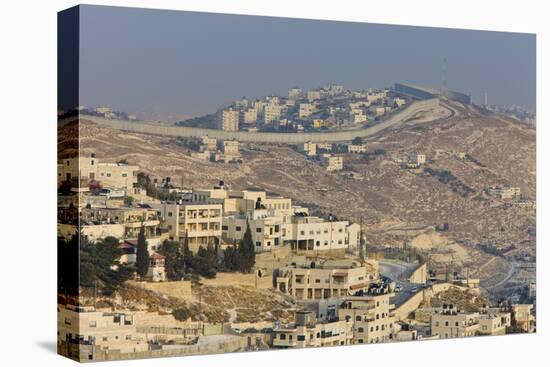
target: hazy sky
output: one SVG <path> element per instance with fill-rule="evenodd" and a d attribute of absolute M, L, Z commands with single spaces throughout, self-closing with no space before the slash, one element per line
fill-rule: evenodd
<path fill-rule="evenodd" d="M 471 94 L 475 103 L 480 103 L 486 90 L 491 104 L 513 103 L 530 107 L 535 107 L 535 36 L 530 34 L 472 31 L 263 17 L 225 15 L 171 11 L 92 6 L 82 6 L 80 18 L 80 103 L 87 106 L 107 105 L 118 110 L 136 113 L 144 117 L 174 120 L 209 113 L 243 96 L 251 98 L 272 94 L 285 95 L 290 87 L 313 88 L 335 81 L 350 89 L 360 89 L 390 87 L 396 81 L 441 87 L 443 58 L 447 59 L 447 88 Z"/>

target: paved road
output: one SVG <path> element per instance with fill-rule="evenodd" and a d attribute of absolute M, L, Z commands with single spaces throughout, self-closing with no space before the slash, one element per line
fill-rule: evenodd
<path fill-rule="evenodd" d="M 357 137 L 364 137 L 371 136 L 392 127 L 398 126 L 406 121 L 421 111 L 428 111 L 440 105 L 438 99 L 429 99 L 431 100 L 416 101 L 401 111 L 393 115 L 387 119 L 373 126 L 358 130 L 346 131 L 319 132 L 305 133 L 280 133 L 258 132 L 249 132 L 243 131 L 233 132 L 211 129 L 184 127 L 162 123 L 140 122 L 101 118 L 96 116 L 82 115 L 81 119 L 90 121 L 117 129 L 122 130 L 140 133 L 171 136 L 194 137 L 198 137 L 206 135 L 220 139 L 235 139 L 242 142 L 293 144 L 299 144 L 311 141 L 314 142 L 326 142 L 333 143 L 350 141 Z"/>
<path fill-rule="evenodd" d="M 401 286 L 402 290 L 395 293 L 395 297 L 393 299 L 393 303 L 397 306 L 402 304 L 414 294 L 413 289 L 416 288 L 421 289 L 421 285 L 411 283 L 403 276 L 414 268 L 419 264 L 413 263 L 408 263 L 397 260 L 381 259 L 379 262 L 379 270 L 382 275 L 389 278 L 394 281 L 395 281 L 397 286 Z"/>

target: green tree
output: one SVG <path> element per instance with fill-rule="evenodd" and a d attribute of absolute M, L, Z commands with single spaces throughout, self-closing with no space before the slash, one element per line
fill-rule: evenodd
<path fill-rule="evenodd" d="M 217 270 L 215 261 L 213 261 L 212 250 L 213 246 L 209 246 L 211 248 L 200 247 L 196 255 L 192 257 L 192 268 L 194 272 L 198 274 L 207 278 L 213 278 L 217 275 Z"/>
<path fill-rule="evenodd" d="M 119 288 L 122 283 L 131 278 L 134 271 L 133 267 L 119 263 L 120 257 L 123 254 L 119 248 L 119 241 L 116 237 L 109 236 L 93 244 L 86 241 L 81 241 L 80 245 L 80 286 L 87 287 L 94 287 L 98 286 L 104 294 L 111 294 Z"/>
<path fill-rule="evenodd" d="M 149 267 L 150 262 L 148 250 L 148 246 L 145 235 L 145 231 L 144 226 L 142 226 L 139 233 L 138 238 L 136 258 L 136 269 L 139 276 L 143 279 L 147 274 Z"/>
<path fill-rule="evenodd" d="M 247 228 L 244 235 L 243 239 L 239 246 L 239 257 L 238 261 L 240 269 L 239 270 L 244 273 L 249 273 L 255 264 L 255 249 L 252 237 L 250 226 L 247 220 Z"/>
<path fill-rule="evenodd" d="M 363 139 L 362 138 L 358 136 L 359 137 L 355 137 L 352 141 L 352 144 L 357 145 L 361 145 L 363 143 Z"/>
<path fill-rule="evenodd" d="M 238 249 L 236 245 L 229 247 L 224 250 L 223 265 L 225 270 L 232 271 L 236 271 L 240 269 L 239 266 L 239 254 Z"/>
<path fill-rule="evenodd" d="M 182 248 L 183 258 L 184 272 L 187 272 L 190 267 L 192 266 L 192 261 L 193 255 L 189 248 L 189 240 L 187 231 L 185 231 L 185 234 L 183 239 Z"/>
<path fill-rule="evenodd" d="M 164 256 L 165 256 L 165 267 L 166 275 L 168 279 L 173 281 L 177 280 L 181 280 L 184 275 L 184 259 L 182 251 L 180 248 L 180 244 L 176 241 L 165 240 L 160 246 L 158 252 Z"/>

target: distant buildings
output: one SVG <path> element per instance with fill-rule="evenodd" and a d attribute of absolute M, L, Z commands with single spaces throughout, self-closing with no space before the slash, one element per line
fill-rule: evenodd
<path fill-rule="evenodd" d="M 304 119 L 310 116 L 314 113 L 316 108 L 315 105 L 314 105 L 310 103 L 300 103 L 299 106 L 299 118 Z"/>
<path fill-rule="evenodd" d="M 277 104 L 273 103 L 273 104 L 269 103 L 271 104 L 267 104 L 264 108 L 263 119 L 264 124 L 271 124 L 279 121 L 279 120 L 281 116 L 281 106 Z"/>
<path fill-rule="evenodd" d="M 288 98 L 289 100 L 293 100 L 295 101 L 301 98 L 303 93 L 301 89 L 299 88 L 293 88 L 288 91 Z"/>
<path fill-rule="evenodd" d="M 312 90 L 307 92 L 307 99 L 310 103 L 311 102 L 321 99 L 321 92 L 317 90 Z"/>

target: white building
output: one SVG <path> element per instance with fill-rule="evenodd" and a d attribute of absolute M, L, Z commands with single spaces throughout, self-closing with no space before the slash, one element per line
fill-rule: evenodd
<path fill-rule="evenodd" d="M 217 126 L 219 130 L 228 131 L 239 131 L 239 111 L 232 108 L 226 109 L 220 109 L 217 114 Z"/>
<path fill-rule="evenodd" d="M 306 118 L 310 116 L 314 113 L 316 108 L 315 105 L 314 105 L 310 103 L 300 103 L 299 106 L 299 118 L 303 118 L 302 119 Z"/>

